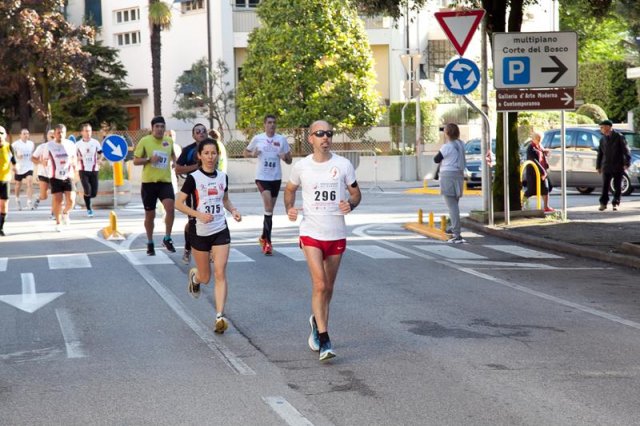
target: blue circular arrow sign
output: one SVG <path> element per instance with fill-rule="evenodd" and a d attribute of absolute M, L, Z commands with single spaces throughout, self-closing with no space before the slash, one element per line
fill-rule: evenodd
<path fill-rule="evenodd" d="M 478 66 L 471 60 L 464 58 L 457 58 L 446 65 L 444 72 L 444 83 L 448 90 L 457 95 L 465 95 L 470 93 L 476 89 L 480 80 L 480 74 Z"/>
<path fill-rule="evenodd" d="M 126 157 L 128 150 L 128 146 L 126 140 L 121 136 L 112 134 L 105 137 L 103 141 L 102 148 L 104 157 L 113 162 L 117 162 L 122 160 Z"/>

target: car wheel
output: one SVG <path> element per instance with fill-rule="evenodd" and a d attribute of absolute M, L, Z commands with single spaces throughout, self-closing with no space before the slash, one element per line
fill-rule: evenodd
<path fill-rule="evenodd" d="M 576 187 L 579 193 L 584 194 L 589 194 L 594 191 L 595 188 L 593 187 Z"/>
<path fill-rule="evenodd" d="M 621 184 L 621 193 L 623 196 L 627 196 L 631 194 L 633 191 L 633 187 L 632 187 L 630 179 L 627 174 L 623 174 Z M 613 192 L 614 190 L 613 179 L 611 182 L 611 191 Z"/>

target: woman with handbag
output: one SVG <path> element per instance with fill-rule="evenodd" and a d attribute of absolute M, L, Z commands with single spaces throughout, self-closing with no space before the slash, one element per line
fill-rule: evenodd
<path fill-rule="evenodd" d="M 439 163 L 439 171 L 440 189 L 449 210 L 453 237 L 446 242 L 451 243 L 458 244 L 467 242 L 461 236 L 459 201 L 463 194 L 464 186 L 464 173 L 466 166 L 464 144 L 459 138 L 460 134 L 459 128 L 456 124 L 450 123 L 444 127 L 444 131 L 446 142 L 434 158 L 434 162 Z"/>
<path fill-rule="evenodd" d="M 532 161 L 538 170 L 540 177 L 540 190 L 543 201 L 545 213 L 552 213 L 556 211 L 548 205 L 549 195 L 548 195 L 552 188 L 547 172 L 549 167 L 546 157 L 549 153 L 549 150 L 543 148 L 540 143 L 542 137 L 540 133 L 534 131 L 531 135 L 531 142 L 527 148 L 527 160 Z M 527 188 L 524 195 L 527 199 L 532 196 L 536 195 L 537 190 L 536 179 L 536 172 L 533 166 L 526 167 L 526 174 Z"/>

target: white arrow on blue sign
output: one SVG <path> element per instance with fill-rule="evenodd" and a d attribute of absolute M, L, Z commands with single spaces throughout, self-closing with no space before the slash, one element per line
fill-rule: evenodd
<path fill-rule="evenodd" d="M 113 135 L 109 135 L 104 139 L 102 147 L 104 157 L 113 162 L 117 162 L 122 160 L 126 157 L 128 150 L 128 146 L 126 140 L 122 136 L 111 134 Z"/>
<path fill-rule="evenodd" d="M 480 79 L 480 72 L 478 66 L 471 60 L 464 58 L 457 58 L 450 62 L 445 68 L 443 77 L 445 85 L 452 93 L 459 95 L 465 95 L 474 91 L 478 86 Z"/>

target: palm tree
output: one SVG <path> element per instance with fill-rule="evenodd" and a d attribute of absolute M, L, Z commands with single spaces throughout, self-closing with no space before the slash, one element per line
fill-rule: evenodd
<path fill-rule="evenodd" d="M 167 4 L 160 0 L 149 0 L 149 22 L 151 30 L 150 42 L 151 48 L 152 72 L 153 87 L 154 107 L 154 115 L 157 116 L 161 115 L 161 31 L 165 29 L 169 29 L 171 24 L 171 9 Z"/>

